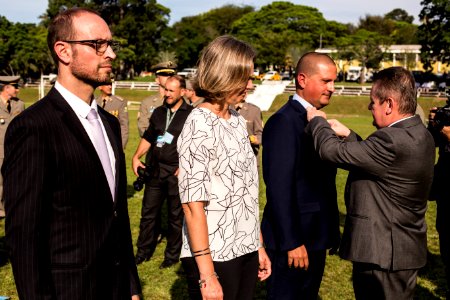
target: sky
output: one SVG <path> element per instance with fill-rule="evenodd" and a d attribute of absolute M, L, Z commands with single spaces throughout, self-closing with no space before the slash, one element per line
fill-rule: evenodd
<path fill-rule="evenodd" d="M 402 8 L 415 18 L 414 23 L 419 24 L 418 15 L 421 9 L 420 4 L 421 0 L 379 0 L 375 1 L 369 0 L 307 0 L 299 1 L 292 0 L 291 3 L 315 7 L 322 13 L 325 19 L 337 21 L 343 23 L 352 23 L 357 25 L 359 18 L 363 17 L 367 14 L 374 15 L 383 15 L 396 8 Z M 179 20 L 185 16 L 191 16 L 206 12 L 211 9 L 220 7 L 226 4 L 243 5 L 249 5 L 253 6 L 257 9 L 272 2 L 269 0 L 252 0 L 248 1 L 240 0 L 160 0 L 159 3 L 171 9 L 170 20 L 170 25 Z M 29 23 L 37 23 L 40 21 L 38 17 L 44 13 L 49 2 L 45 0 L 0 0 L 0 14 L 12 22 Z"/>

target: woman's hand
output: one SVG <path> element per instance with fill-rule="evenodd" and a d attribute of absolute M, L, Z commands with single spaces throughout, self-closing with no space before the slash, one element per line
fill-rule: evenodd
<path fill-rule="evenodd" d="M 203 277 L 201 273 L 200 278 L 205 280 L 205 281 L 200 288 L 203 300 L 222 300 L 223 298 L 223 291 L 217 276 L 214 275 L 204 276 Z"/>
<path fill-rule="evenodd" d="M 266 252 L 264 247 L 260 247 L 258 250 L 259 259 L 259 263 L 258 278 L 262 281 L 266 280 L 271 274 L 271 262 Z"/>

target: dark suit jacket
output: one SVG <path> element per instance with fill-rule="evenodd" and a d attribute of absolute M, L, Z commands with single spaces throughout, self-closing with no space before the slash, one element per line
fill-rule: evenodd
<path fill-rule="evenodd" d="M 355 262 L 370 263 L 377 265 L 384 269 L 393 270 L 418 269 L 426 264 L 427 246 L 425 217 L 428 193 L 432 182 L 435 153 L 433 138 L 422 123 L 418 115 L 377 131 L 363 141 L 357 141 L 357 136 L 353 133 L 345 142 L 336 137 L 325 119 L 319 117 L 312 119 L 307 129 L 313 134 L 315 146 L 322 158 L 350 170 L 345 193 L 347 216 L 340 251 L 341 257 Z"/>
<path fill-rule="evenodd" d="M 332 164 L 322 161 L 314 149 L 311 136 L 306 135 L 304 131 L 307 122 L 305 109 L 298 101 L 290 99 L 287 103 L 268 120 L 263 133 L 263 174 L 266 187 L 267 203 L 265 207 L 261 227 L 266 248 L 282 251 L 292 250 L 302 245 L 306 245 L 307 250 L 323 250 L 328 248 L 335 247 L 339 244 L 339 215 L 337 205 L 335 181 L 336 169 Z"/>
<path fill-rule="evenodd" d="M 6 134 L 5 159 L 2 170 L 4 178 L 4 197 L 7 214 L 6 225 L 6 239 L 11 251 L 11 261 L 17 289 L 21 299 L 130 299 L 131 295 L 140 293 L 140 286 L 134 261 L 127 205 L 125 161 L 121 143 L 119 124 L 116 118 L 99 107 L 99 113 L 115 153 L 116 163 L 116 202 L 112 201 L 106 177 L 95 149 L 77 116 L 54 87 L 48 95 L 16 117 L 10 125 Z"/>

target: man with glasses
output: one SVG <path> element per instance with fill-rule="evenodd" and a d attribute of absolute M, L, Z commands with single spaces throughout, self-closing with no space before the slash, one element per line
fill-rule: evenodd
<path fill-rule="evenodd" d="M 4 141 L 6 130 L 8 126 L 12 119 L 24 110 L 24 102 L 17 98 L 17 95 L 19 91 L 19 84 L 20 76 L 0 76 L 0 145 L 0 168 L 2 164 L 4 157 Z M 0 174 L 0 218 L 5 218 L 5 213 L 2 196 L 3 192 L 3 179 Z"/>
<path fill-rule="evenodd" d="M 118 44 L 111 40 L 111 33 L 105 21 L 94 11 L 80 8 L 73 8 L 60 13 L 51 21 L 47 41 L 53 58 L 58 67 L 58 76 L 54 86 L 45 97 L 16 117 L 10 125 L 5 137 L 5 158 L 2 170 L 4 177 L 4 195 L 6 211 L 6 239 L 11 251 L 11 262 L 19 299 L 139 299 L 140 284 L 134 259 L 127 206 L 125 160 L 122 146 L 119 121 L 96 104 L 93 94 L 96 87 L 109 83 Z"/>

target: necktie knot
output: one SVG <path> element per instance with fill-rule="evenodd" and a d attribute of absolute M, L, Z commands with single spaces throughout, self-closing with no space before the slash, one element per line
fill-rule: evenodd
<path fill-rule="evenodd" d="M 89 113 L 88 112 L 87 118 L 89 121 L 98 120 L 98 115 L 95 109 L 92 108 Z"/>
<path fill-rule="evenodd" d="M 11 102 L 8 98 L 7 103 L 7 110 L 9 114 L 11 111 Z"/>

